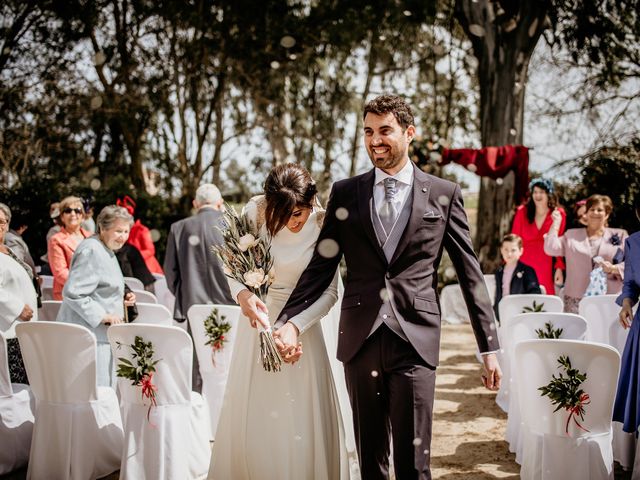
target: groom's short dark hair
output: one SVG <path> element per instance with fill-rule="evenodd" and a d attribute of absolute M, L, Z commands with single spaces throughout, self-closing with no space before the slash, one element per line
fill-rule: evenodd
<path fill-rule="evenodd" d="M 367 103 L 364 108 L 363 118 L 365 118 L 368 112 L 378 115 L 383 115 L 388 113 L 392 113 L 404 131 L 409 126 L 414 124 L 414 117 L 411 108 L 402 97 L 396 95 L 384 94 L 375 98 Z"/>

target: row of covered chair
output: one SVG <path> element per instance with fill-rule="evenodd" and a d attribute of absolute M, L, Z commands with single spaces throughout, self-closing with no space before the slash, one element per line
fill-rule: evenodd
<path fill-rule="evenodd" d="M 578 478 L 608 478 L 613 475 L 613 460 L 618 460 L 624 469 L 633 467 L 636 445 L 635 435 L 622 432 L 620 424 L 611 422 L 612 411 L 620 365 L 620 359 L 627 333 L 617 322 L 619 308 L 615 303 L 616 295 L 606 295 L 586 298 L 581 301 L 578 315 L 562 313 L 563 305 L 561 299 L 555 296 L 533 295 L 512 295 L 504 298 L 499 305 L 501 322 L 498 331 L 502 347 L 500 362 L 504 373 L 502 386 L 496 398 L 497 404 L 508 413 L 506 436 L 511 451 L 516 454 L 516 461 L 522 465 L 522 478 Z M 593 347 L 602 347 L 616 354 L 603 353 L 609 360 L 601 365 L 588 377 L 601 381 L 599 388 L 610 388 L 606 414 L 607 436 L 602 433 L 589 435 L 566 435 L 556 438 L 551 431 L 542 436 L 545 442 L 531 443 L 531 433 L 537 431 L 529 414 L 532 407 L 531 399 L 532 389 L 539 401 L 540 393 L 537 389 L 548 382 L 553 374 L 558 374 L 556 359 L 560 355 L 567 355 L 571 349 L 578 351 L 584 347 L 586 352 Z M 580 452 L 580 456 L 574 458 L 576 462 L 589 462 L 590 455 L 602 462 L 607 468 L 595 469 L 597 473 L 590 477 L 577 476 L 555 469 L 553 460 L 541 471 L 544 458 L 552 458 L 551 453 L 559 450 L 567 454 Z M 534 344 L 538 342 L 549 344 L 545 349 L 556 353 L 551 366 L 544 362 L 518 364 L 521 346 Z M 556 329 L 562 329 L 561 340 L 539 340 L 536 330 L 543 329 L 548 321 Z M 539 415 L 538 422 L 551 418 L 548 411 L 541 412 L 540 408 L 552 406 L 547 398 L 543 396 L 536 406 Z M 593 412 L 595 408 L 588 407 L 589 416 L 600 415 Z M 534 375 L 541 368 L 545 369 L 541 377 Z M 583 444 L 591 445 L 586 449 L 578 448 Z M 584 368 L 590 367 L 590 363 L 582 362 Z M 560 411 L 551 417 L 563 416 Z M 569 459 L 565 457 L 564 463 L 573 463 Z M 553 477 L 548 475 L 549 468 L 553 473 Z M 580 472 L 579 467 L 572 472 Z"/>
<path fill-rule="evenodd" d="M 136 334 L 153 343 L 157 358 L 172 360 L 160 362 L 154 381 L 164 393 L 158 397 L 158 405 L 183 405 L 181 412 L 165 420 L 165 409 L 151 409 L 150 424 L 165 425 L 165 433 L 146 429 L 143 421 L 140 390 L 118 378 L 121 414 L 125 432 L 123 445 L 118 432 L 118 420 L 113 412 L 114 391 L 109 387 L 95 387 L 95 337 L 88 329 L 76 325 L 42 321 L 22 324 L 18 332 L 27 370 L 32 386 L 10 384 L 4 340 L 0 348 L 0 382 L 0 433 L 6 433 L 14 448 L 0 449 L 0 474 L 19 468 L 29 462 L 29 478 L 52 478 L 43 474 L 46 465 L 51 465 L 51 472 L 68 469 L 68 475 L 59 478 L 97 478 L 115 466 L 121 468 L 121 478 L 198 478 L 194 476 L 183 477 L 172 473 L 185 470 L 175 456 L 158 463 L 154 450 L 165 451 L 166 435 L 173 437 L 185 420 L 185 392 L 187 378 L 190 392 L 192 350 L 195 346 L 203 382 L 202 397 L 194 392 L 192 406 L 201 412 L 197 416 L 200 433 L 207 441 L 207 462 L 209 457 L 208 441 L 213 439 L 220 413 L 240 314 L 240 307 L 223 305 L 193 305 L 188 313 L 193 340 L 179 327 L 153 325 L 143 322 L 111 326 L 108 331 L 114 358 L 127 357 L 127 350 L 116 346 L 132 344 Z M 214 361 L 203 324 L 215 307 L 231 326 L 224 348 L 216 353 Z M 77 459 L 71 452 L 87 443 L 86 435 L 99 435 L 105 445 L 97 441 L 95 454 L 83 455 L 80 447 Z M 56 438 L 62 450 L 43 451 L 45 437 Z M 205 458 L 201 448 L 191 446 L 188 454 L 195 460 Z M 187 445 L 187 438 L 178 436 L 175 441 Z M 116 457 L 122 446 L 125 453 Z M 167 310 L 162 305 L 149 306 Z M 65 443 L 73 437 L 72 446 Z M 183 418 L 174 423 L 171 418 Z M 86 431 L 84 424 L 94 429 Z M 89 404 L 79 408 L 86 400 Z M 33 408 L 37 399 L 38 409 Z M 178 401 L 174 395 L 182 395 Z"/>
<path fill-rule="evenodd" d="M 133 359 L 131 350 L 125 346 L 133 344 L 136 336 L 152 342 L 157 363 L 152 382 L 158 387 L 155 396 L 156 404 L 149 410 L 149 400 L 142 398 L 140 387 L 131 385 L 130 380 L 118 378 L 119 401 L 114 388 L 96 386 L 96 338 L 88 329 L 82 326 L 53 322 L 35 322 L 19 324 L 16 329 L 31 387 L 7 384 L 5 376 L 0 374 L 2 433 L 5 447 L 0 454 L 0 472 L 6 472 L 22 465 L 28 457 L 28 478 L 39 479 L 53 478 L 86 480 L 103 477 L 119 469 L 121 479 L 153 478 L 158 479 L 204 478 L 207 473 L 210 455 L 210 433 L 208 408 L 200 395 L 191 391 L 192 341 L 184 330 L 171 326 L 123 324 L 110 327 L 108 333 L 114 358 Z M 7 367 L 6 356 L 2 364 L 2 370 Z"/>
<path fill-rule="evenodd" d="M 164 275 L 158 274 L 154 274 L 156 281 L 154 285 L 155 294 L 145 290 L 143 284 L 139 279 L 132 277 L 124 277 L 125 283 L 136 295 L 138 303 L 158 303 L 163 305 L 172 313 L 175 299 L 168 289 Z M 48 275 L 41 275 L 42 282 L 41 287 L 43 301 L 49 301 L 53 300 L 53 277 Z"/>

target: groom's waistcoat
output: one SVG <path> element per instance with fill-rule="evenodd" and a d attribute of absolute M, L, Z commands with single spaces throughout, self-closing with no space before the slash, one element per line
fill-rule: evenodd
<path fill-rule="evenodd" d="M 337 246 L 337 255 L 327 255 L 327 248 L 318 248 L 281 314 L 280 319 L 291 318 L 315 301 L 330 284 L 341 258 L 345 259 L 347 270 L 344 296 L 342 301 L 337 358 L 345 363 L 355 356 L 373 330 L 386 298 L 391 297 L 394 302 L 389 305 L 397 314 L 396 318 L 402 332 L 419 355 L 430 365 L 437 366 L 440 337 L 440 313 L 437 294 L 437 269 L 445 247 L 455 267 L 469 311 L 471 322 L 481 353 L 499 349 L 494 323 L 494 315 L 481 271 L 473 249 L 459 188 L 456 184 L 424 173 L 414 166 L 414 182 L 409 196 L 410 206 L 402 210 L 408 217 L 392 253 L 390 245 L 386 253 L 377 236 L 371 209 L 373 193 L 374 171 L 335 183 L 332 189 L 323 226 L 318 241 L 318 247 Z"/>
<path fill-rule="evenodd" d="M 376 238 L 384 253 L 387 261 L 391 261 L 400 241 L 402 235 L 408 223 L 411 214 L 412 200 L 412 196 L 409 195 L 402 206 L 397 219 L 390 232 L 387 233 L 381 221 L 373 198 L 371 199 L 370 204 L 371 221 L 376 235 Z M 399 319 L 402 318 L 394 304 L 393 297 L 389 293 L 391 289 L 385 277 L 385 288 L 381 296 L 383 302 L 371 330 L 370 335 L 380 327 L 383 323 L 404 340 L 409 340 L 402 329 Z"/>

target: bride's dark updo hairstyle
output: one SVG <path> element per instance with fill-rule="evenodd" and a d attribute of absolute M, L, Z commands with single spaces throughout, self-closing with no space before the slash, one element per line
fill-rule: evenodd
<path fill-rule="evenodd" d="M 305 207 L 312 208 L 317 190 L 315 183 L 310 174 L 304 167 L 295 163 L 288 163 L 275 166 L 270 172 L 264 184 L 264 189 L 266 202 L 265 223 L 269 234 L 274 235 L 284 228 L 296 207 Z"/>

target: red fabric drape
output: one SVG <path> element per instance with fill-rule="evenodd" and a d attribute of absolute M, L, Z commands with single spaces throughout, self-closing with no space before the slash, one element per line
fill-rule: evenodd
<path fill-rule="evenodd" d="M 507 145 L 499 147 L 485 147 L 481 149 L 443 149 L 441 164 L 445 165 L 451 162 L 459 164 L 467 168 L 471 165 L 475 165 L 475 172 L 480 176 L 485 176 L 493 179 L 502 178 L 510 171 L 515 171 L 515 189 L 514 194 L 516 206 L 520 204 L 525 199 L 528 189 L 529 175 L 528 170 L 529 156 L 527 147 L 520 145 Z"/>

